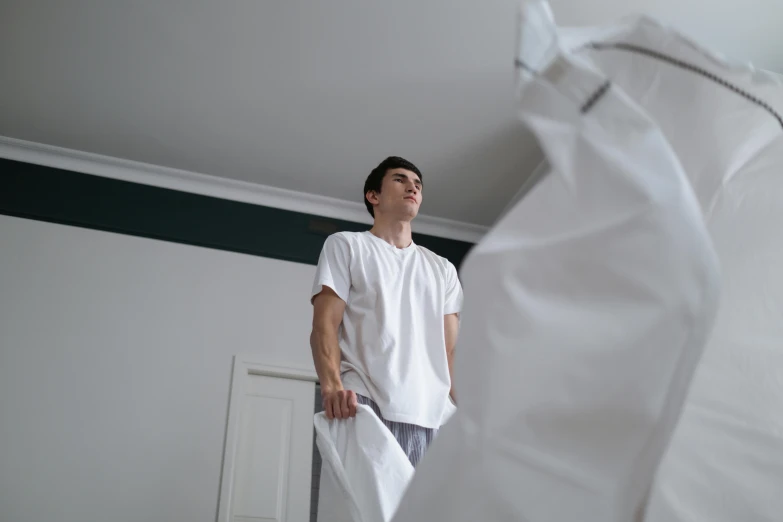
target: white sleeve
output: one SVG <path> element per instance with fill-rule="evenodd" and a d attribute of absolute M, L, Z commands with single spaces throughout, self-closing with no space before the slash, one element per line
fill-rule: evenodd
<path fill-rule="evenodd" d="M 351 255 L 350 246 L 343 235 L 333 234 L 327 238 L 321 252 L 311 293 L 311 300 L 322 291 L 324 286 L 331 288 L 341 299 L 347 303 L 351 285 L 350 270 L 350 259 Z"/>
<path fill-rule="evenodd" d="M 456 269 L 453 264 L 449 262 L 447 266 L 446 277 L 446 290 L 444 311 L 444 315 L 454 314 L 461 312 L 463 299 L 463 293 Z"/>

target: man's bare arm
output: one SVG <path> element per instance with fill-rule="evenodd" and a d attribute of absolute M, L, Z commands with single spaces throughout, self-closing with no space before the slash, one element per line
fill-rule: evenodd
<path fill-rule="evenodd" d="M 459 330 L 459 315 L 457 314 L 444 315 L 445 340 L 448 364 L 448 367 L 451 384 L 450 397 L 456 402 L 453 365 L 455 348 Z"/>
<path fill-rule="evenodd" d="M 328 419 L 355 417 L 357 404 L 355 393 L 351 391 L 344 391 L 340 376 L 340 368 L 341 354 L 338 334 L 345 309 L 345 303 L 330 287 L 323 287 L 322 291 L 313 300 L 314 309 L 312 330 L 310 338 L 311 349 L 316 370 L 320 381 L 324 410 Z"/>

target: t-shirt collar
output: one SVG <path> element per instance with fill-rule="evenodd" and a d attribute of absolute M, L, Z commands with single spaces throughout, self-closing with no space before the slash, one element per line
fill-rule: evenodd
<path fill-rule="evenodd" d="M 378 237 L 368 230 L 364 232 L 373 240 L 398 253 L 403 254 L 411 252 L 415 250 L 416 245 L 413 239 L 410 244 L 403 248 L 399 248 L 384 240 Z"/>

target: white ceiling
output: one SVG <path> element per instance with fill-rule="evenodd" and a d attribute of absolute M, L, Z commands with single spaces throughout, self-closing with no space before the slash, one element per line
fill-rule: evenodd
<path fill-rule="evenodd" d="M 490 224 L 537 161 L 535 149 L 514 119 L 514 60 L 516 0 L 399 0 L 392 2 L 361 0 L 136 0 L 0 0 L 0 135 L 213 175 L 361 202 L 361 188 L 368 171 L 388 154 L 404 155 L 423 169 L 426 187 L 423 213 L 481 225 Z M 742 61 L 752 61 L 759 67 L 783 72 L 783 0 L 619 0 L 551 0 L 558 22 L 565 25 L 605 23 L 630 13 L 646 12 L 687 31 L 706 45 Z"/>

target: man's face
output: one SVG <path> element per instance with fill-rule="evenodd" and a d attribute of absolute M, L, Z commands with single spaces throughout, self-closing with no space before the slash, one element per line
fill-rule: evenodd
<path fill-rule="evenodd" d="M 390 169 L 383 178 L 380 193 L 371 195 L 371 203 L 378 203 L 375 207 L 376 216 L 379 213 L 404 219 L 411 219 L 417 215 L 422 199 L 422 183 L 418 175 L 411 171 L 400 168 L 398 169 Z"/>

